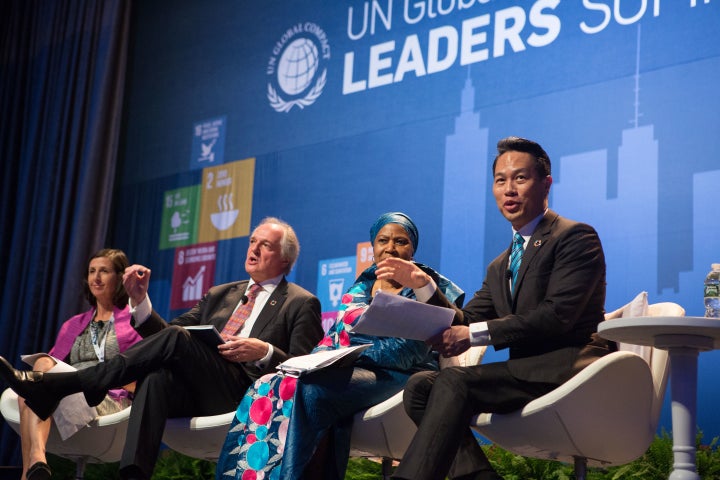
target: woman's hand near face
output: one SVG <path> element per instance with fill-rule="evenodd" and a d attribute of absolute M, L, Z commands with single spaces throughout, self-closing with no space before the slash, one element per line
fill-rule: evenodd
<path fill-rule="evenodd" d="M 392 280 L 406 287 L 415 289 L 423 287 L 429 283 L 432 278 L 424 272 L 412 262 L 398 258 L 391 257 L 383 260 L 377 264 L 376 277 L 381 280 Z"/>

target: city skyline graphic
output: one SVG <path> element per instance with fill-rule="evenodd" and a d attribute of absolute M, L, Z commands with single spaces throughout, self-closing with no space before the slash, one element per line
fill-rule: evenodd
<path fill-rule="evenodd" d="M 643 116 L 640 106 L 640 73 L 636 70 L 633 80 L 634 88 L 634 115 L 629 126 L 602 125 L 608 129 L 617 128 L 619 144 L 567 154 L 553 159 L 553 181 L 549 205 L 562 216 L 589 224 L 596 228 L 604 247 L 607 269 L 606 311 L 611 311 L 626 304 L 642 291 L 647 291 L 649 303 L 674 302 L 684 307 L 688 316 L 703 316 L 702 282 L 713 262 L 719 262 L 718 251 L 717 208 L 706 199 L 716 198 L 720 177 L 720 169 L 693 173 L 690 208 L 667 215 L 661 212 L 660 165 L 663 143 L 652 120 Z M 454 132 L 446 137 L 445 176 L 443 198 L 443 221 L 440 270 L 466 290 L 466 303 L 482 283 L 487 263 L 511 243 L 510 225 L 505 227 L 507 242 L 499 249 L 485 251 L 485 241 L 499 214 L 490 195 L 491 165 L 496 149 L 487 140 L 493 125 L 483 125 L 483 111 L 474 109 L 475 90 L 469 74 L 461 94 L 461 114 L 456 117 Z M 716 351 L 703 353 L 699 358 L 698 424 L 709 434 L 720 431 L 720 420 L 713 412 L 712 399 L 720 395 L 720 390 L 715 381 L 720 354 Z M 660 219 L 678 215 L 692 217 L 692 231 L 684 234 L 682 243 L 661 248 L 661 243 L 670 241 L 663 236 Z M 691 249 L 692 264 L 684 269 L 677 267 L 661 272 L 661 251 L 687 255 L 687 249 Z M 669 392 L 666 398 L 660 426 L 670 430 Z M 491 348 L 483 361 L 497 361 L 507 357 L 506 351 L 494 352 Z M 673 225 L 665 225 L 665 231 L 672 230 Z"/>

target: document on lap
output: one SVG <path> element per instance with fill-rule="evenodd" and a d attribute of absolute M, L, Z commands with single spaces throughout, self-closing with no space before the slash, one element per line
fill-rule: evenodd
<path fill-rule="evenodd" d="M 53 413 L 53 419 L 62 439 L 66 440 L 97 417 L 97 412 L 95 408 L 88 405 L 82 393 L 75 393 L 63 398 L 56 409 Z M 37 354 L 21 355 L 21 359 L 29 365 L 33 366 L 38 358 L 45 356 L 52 358 L 57 364 L 48 371 L 53 373 L 77 371 L 76 368 L 46 353 L 42 352 Z"/>
<path fill-rule="evenodd" d="M 362 352 L 372 344 L 365 344 L 356 346 L 341 348 L 333 350 L 326 350 L 301 356 L 297 356 L 287 360 L 276 367 L 281 374 L 296 378 L 327 367 L 340 367 L 352 365 Z"/>
<path fill-rule="evenodd" d="M 202 341 L 212 347 L 225 343 L 225 342 L 216 328 L 212 325 L 192 325 L 183 327 L 190 332 L 192 336 Z"/>
<path fill-rule="evenodd" d="M 376 295 L 368 308 L 351 329 L 355 333 L 387 337 L 397 337 L 424 341 L 450 327 L 452 323 L 455 313 L 453 309 L 426 304 L 398 295 L 390 294 L 380 291 Z"/>

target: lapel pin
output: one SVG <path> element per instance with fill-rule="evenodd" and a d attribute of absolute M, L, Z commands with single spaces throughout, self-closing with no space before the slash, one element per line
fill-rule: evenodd
<path fill-rule="evenodd" d="M 270 303 L 271 306 L 275 306 L 277 303 L 277 301 L 275 300 L 271 300 Z"/>
<path fill-rule="evenodd" d="M 534 247 L 540 247 L 542 244 L 542 240 L 536 240 L 534 243 Z"/>

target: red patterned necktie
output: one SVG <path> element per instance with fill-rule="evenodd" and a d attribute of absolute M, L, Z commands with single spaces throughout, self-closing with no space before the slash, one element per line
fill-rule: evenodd
<path fill-rule="evenodd" d="M 240 332 L 245 322 L 252 312 L 257 295 L 262 288 L 259 284 L 253 284 L 247 292 L 247 301 L 239 306 L 233 313 L 220 334 L 224 337 L 228 335 L 235 335 Z"/>

